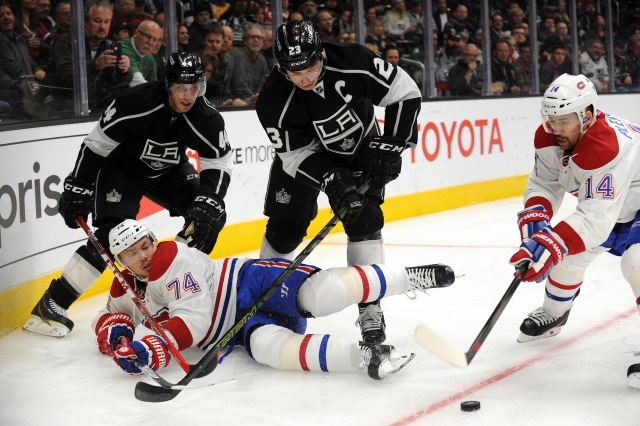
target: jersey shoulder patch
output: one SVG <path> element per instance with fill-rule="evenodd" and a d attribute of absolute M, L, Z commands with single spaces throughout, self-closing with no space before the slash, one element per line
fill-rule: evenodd
<path fill-rule="evenodd" d="M 558 146 L 557 141 L 555 135 L 546 132 L 541 124 L 536 131 L 534 141 L 535 149 L 540 149 L 549 147 Z"/>
<path fill-rule="evenodd" d="M 166 241 L 159 243 L 154 254 L 148 281 L 155 281 L 164 275 L 175 259 L 178 254 L 178 245 L 173 241 Z"/>
<path fill-rule="evenodd" d="M 618 156 L 620 149 L 619 142 L 615 130 L 609 126 L 606 122 L 604 114 L 599 114 L 596 121 L 580 140 L 573 152 L 572 161 L 579 167 L 584 170 L 594 170 L 604 166 L 612 161 Z"/>

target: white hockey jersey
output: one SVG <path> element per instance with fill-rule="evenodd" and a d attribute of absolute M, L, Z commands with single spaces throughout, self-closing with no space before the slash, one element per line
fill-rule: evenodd
<path fill-rule="evenodd" d="M 535 166 L 529 177 L 524 196 L 526 208 L 540 203 L 552 214 L 557 211 L 566 192 L 576 196 L 579 202 L 575 211 L 552 228 L 563 240 L 570 254 L 577 254 L 601 244 L 607 239 L 615 224 L 631 221 L 640 209 L 640 126 L 621 118 L 598 111 L 596 121 L 586 132 L 572 151 L 566 152 L 558 146 L 555 135 L 546 133 L 541 125 L 535 133 Z"/>
<path fill-rule="evenodd" d="M 138 295 L 157 322 L 161 324 L 180 351 L 195 345 L 201 348 L 212 342 L 216 342 L 236 321 L 236 291 L 239 271 L 242 265 L 251 259 L 226 258 L 214 261 L 205 254 L 184 244 L 167 241 L 158 244 L 153 260 L 147 285 L 137 280 L 131 287 Z M 104 321 L 110 314 L 120 312 L 125 313 L 132 317 L 136 326 L 143 323 L 144 319 L 132 300 L 126 293 L 118 282 L 114 279 L 107 303 L 94 319 L 92 325 L 96 334 Z M 127 276 L 129 283 L 135 282 L 126 269 L 122 274 Z"/>

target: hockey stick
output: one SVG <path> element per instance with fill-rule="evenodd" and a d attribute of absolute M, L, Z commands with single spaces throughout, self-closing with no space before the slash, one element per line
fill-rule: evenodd
<path fill-rule="evenodd" d="M 332 218 L 299 254 L 247 311 L 242 318 L 235 323 L 202 358 L 177 384 L 173 384 L 163 379 L 164 384 L 155 379 L 162 387 L 155 386 L 145 382 L 137 382 L 135 390 L 135 397 L 139 400 L 147 402 L 164 402 L 174 398 L 195 378 L 209 374 L 217 367 L 220 352 L 256 313 L 270 298 L 303 261 L 338 223 L 344 215 L 345 211 L 341 211 L 339 215 L 335 214 Z M 370 185 L 370 181 L 366 181 L 358 190 L 362 193 L 366 191 Z"/>
<path fill-rule="evenodd" d="M 416 341 L 422 346 L 440 358 L 459 368 L 466 368 L 474 358 L 509 302 L 521 282 L 524 275 L 529 266 L 528 264 L 517 269 L 516 275 L 486 323 L 466 353 L 460 350 L 448 342 L 424 324 L 420 324 L 416 327 L 415 334 Z"/>
<path fill-rule="evenodd" d="M 193 366 L 186 361 L 179 351 L 173 344 L 166 334 L 165 330 L 158 324 L 141 300 L 126 281 L 124 277 L 117 268 L 93 232 L 88 226 L 83 217 L 78 215 L 75 220 L 83 229 L 91 242 L 112 271 L 114 275 L 122 287 L 131 298 L 138 309 L 150 325 L 154 332 L 161 336 L 167 344 L 168 349 L 173 356 L 185 372 L 188 373 L 192 370 Z M 155 380 L 153 375 L 150 376 Z"/>

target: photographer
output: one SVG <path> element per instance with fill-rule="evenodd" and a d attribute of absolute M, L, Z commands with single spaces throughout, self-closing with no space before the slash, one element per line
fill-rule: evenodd
<path fill-rule="evenodd" d="M 107 0 L 87 0 L 84 4 L 86 60 L 89 107 L 93 112 L 104 110 L 111 100 L 123 90 L 127 88 L 132 78 L 130 70 L 130 59 L 125 55 L 121 55 L 116 51 L 120 48 L 118 43 L 113 43 L 106 39 L 113 12 L 111 3 Z M 53 56 L 59 85 L 64 87 L 73 88 L 73 72 L 72 41 L 70 33 L 63 35 L 53 48 Z M 63 98 L 72 100 L 72 92 Z"/>

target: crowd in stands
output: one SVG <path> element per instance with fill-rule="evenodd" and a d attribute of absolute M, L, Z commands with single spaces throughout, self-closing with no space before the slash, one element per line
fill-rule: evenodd
<path fill-rule="evenodd" d="M 439 97 L 458 96 L 481 96 L 489 83 L 495 95 L 533 94 L 532 61 L 538 61 L 540 90 L 544 90 L 559 75 L 573 70 L 573 61 L 577 61 L 579 70 L 593 81 L 599 92 L 640 92 L 640 3 L 636 0 L 618 0 L 611 23 L 614 31 L 614 73 L 610 77 L 607 50 L 607 23 L 605 0 L 576 0 L 577 20 L 571 23 L 567 0 L 537 0 L 537 52 L 531 52 L 528 1 L 490 0 L 489 34 L 490 46 L 484 46 L 481 24 L 481 1 L 431 0 L 432 14 L 435 86 Z M 74 64 L 72 52 L 71 7 L 69 0 L 0 0 L 0 121 L 70 117 L 74 115 Z M 179 4 L 179 20 L 176 24 L 178 50 L 199 53 L 207 73 L 207 99 L 217 107 L 254 105 L 264 81 L 274 64 L 272 48 L 272 8 L 267 0 L 184 0 Z M 165 38 L 164 0 L 85 0 L 83 13 L 84 21 L 87 88 L 91 114 L 98 114 L 107 108 L 112 99 L 128 87 L 164 78 Z M 423 75 L 415 66 L 415 62 L 425 63 L 422 0 L 364 0 L 365 45 L 381 57 L 406 69 L 420 85 Z M 307 19 L 314 23 L 324 42 L 356 43 L 353 0 L 282 0 L 282 21 Z M 490 52 L 491 82 L 484 81 L 482 62 L 484 49 Z M 578 32 L 578 55 L 572 58 L 570 30 L 574 24 Z"/>

